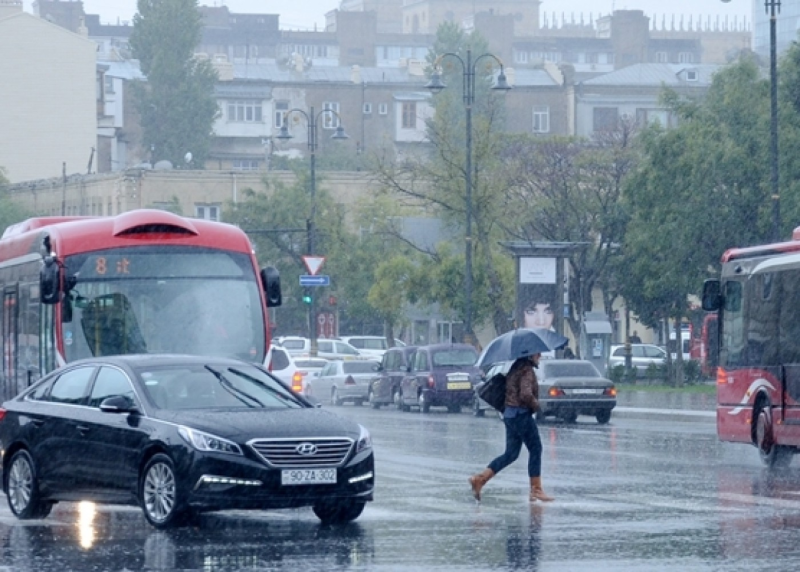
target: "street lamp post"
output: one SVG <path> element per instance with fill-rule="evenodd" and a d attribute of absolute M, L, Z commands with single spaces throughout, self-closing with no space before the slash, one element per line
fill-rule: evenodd
<path fill-rule="evenodd" d="M 496 81 L 491 89 L 506 92 L 511 88 L 507 81 L 502 61 L 496 56 L 489 53 L 485 53 L 477 57 L 473 63 L 471 49 L 466 50 L 466 61 L 457 54 L 452 52 L 448 52 L 438 56 L 434 63 L 431 78 L 426 87 L 434 93 L 438 93 L 447 86 L 441 80 L 440 64 L 445 57 L 453 57 L 461 64 L 463 75 L 463 100 L 465 108 L 466 124 L 465 194 L 466 223 L 465 228 L 465 268 L 464 291 L 465 298 L 464 317 L 464 330 L 465 342 L 474 343 L 472 319 L 472 219 L 472 198 L 473 182 L 472 159 L 472 109 L 475 97 L 476 77 L 475 67 L 482 58 L 491 58 L 500 65 L 500 71 Z"/>
<path fill-rule="evenodd" d="M 773 240 L 777 242 L 780 238 L 780 210 L 779 177 L 778 132 L 777 72 L 776 23 L 776 17 L 780 10 L 781 0 L 765 0 L 765 10 L 770 14 L 770 95 L 771 99 L 770 122 L 770 150 L 771 172 L 772 216 Z"/>
<path fill-rule="evenodd" d="M 309 255 L 314 255 L 316 248 L 316 227 L 315 223 L 316 211 L 316 151 L 318 146 L 317 127 L 319 118 L 325 114 L 332 114 L 340 121 L 340 117 L 336 111 L 327 109 L 323 110 L 316 114 L 312 105 L 308 112 L 295 108 L 286 112 L 280 131 L 276 138 L 280 140 L 287 140 L 292 138 L 288 126 L 290 116 L 295 113 L 305 117 L 307 125 L 307 142 L 310 158 L 310 189 L 311 207 L 309 217 L 307 221 L 307 249 Z M 317 357 L 317 339 L 316 296 L 310 296 L 309 315 L 310 353 L 312 357 Z M 340 123 L 331 138 L 338 140 L 349 138 Z"/>

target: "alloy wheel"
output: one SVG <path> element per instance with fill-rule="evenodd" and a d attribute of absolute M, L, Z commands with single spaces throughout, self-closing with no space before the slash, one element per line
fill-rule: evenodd
<path fill-rule="evenodd" d="M 152 465 L 145 476 L 143 488 L 143 500 L 144 508 L 153 520 L 159 522 L 166 521 L 173 513 L 176 501 L 176 486 L 174 473 L 166 463 L 157 463 Z"/>

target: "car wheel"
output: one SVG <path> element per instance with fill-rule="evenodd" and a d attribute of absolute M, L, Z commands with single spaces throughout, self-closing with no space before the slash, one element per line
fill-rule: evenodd
<path fill-rule="evenodd" d="M 50 512 L 53 504 L 43 501 L 39 492 L 36 466 L 31 455 L 24 449 L 16 452 L 9 463 L 5 484 L 7 492 L 9 506 L 16 517 L 22 520 L 45 518 Z"/>
<path fill-rule="evenodd" d="M 381 405 L 381 404 L 376 402 L 374 392 L 372 388 L 370 387 L 368 394 L 368 400 L 371 404 L 374 409 L 380 409 Z"/>
<path fill-rule="evenodd" d="M 562 420 L 566 423 L 568 424 L 572 424 L 576 422 L 578 415 L 577 413 L 573 411 L 569 411 L 561 415 Z"/>
<path fill-rule="evenodd" d="M 179 489 L 172 460 L 166 454 L 155 454 L 146 464 L 142 473 L 139 486 L 139 500 L 146 520 L 157 529 L 164 529 L 174 527 L 184 523 L 189 513 L 182 508 Z"/>
<path fill-rule="evenodd" d="M 356 399 L 355 401 L 354 399 L 354 405 L 358 407 L 359 407 L 363 406 L 364 400 L 360 399 Z"/>
<path fill-rule="evenodd" d="M 607 424 L 610 420 L 612 413 L 610 409 L 606 409 L 608 410 L 603 410 L 599 411 L 596 415 L 597 422 L 600 424 Z"/>
<path fill-rule="evenodd" d="M 419 409 L 421 413 L 428 413 L 431 407 L 430 403 L 426 398 L 424 392 L 420 392 L 418 396 L 418 403 Z"/>
<path fill-rule="evenodd" d="M 338 392 L 337 388 L 333 387 L 331 394 L 331 404 L 335 406 L 340 406 L 343 404 L 342 400 L 339 395 Z"/>
<path fill-rule="evenodd" d="M 448 412 L 453 413 L 460 413 L 461 411 L 461 406 L 459 405 L 452 405 L 448 406 Z"/>
<path fill-rule="evenodd" d="M 762 463 L 769 468 L 785 468 L 792 462 L 793 450 L 789 447 L 779 445 L 774 442 L 774 438 L 771 409 L 767 400 L 758 412 L 755 431 L 756 443 Z"/>
<path fill-rule="evenodd" d="M 345 502 L 342 501 L 338 502 L 320 502 L 312 506 L 313 511 L 323 524 L 340 524 L 350 522 L 359 517 L 363 511 L 366 503 L 362 501 L 355 501 Z"/>

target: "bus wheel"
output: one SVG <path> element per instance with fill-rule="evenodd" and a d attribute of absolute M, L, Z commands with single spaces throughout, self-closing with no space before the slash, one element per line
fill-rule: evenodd
<path fill-rule="evenodd" d="M 773 468 L 778 468 L 787 467 L 791 462 L 793 450 L 789 447 L 776 444 L 774 438 L 771 408 L 767 401 L 758 412 L 756 423 L 756 445 L 759 451 L 760 458 L 766 467 Z"/>

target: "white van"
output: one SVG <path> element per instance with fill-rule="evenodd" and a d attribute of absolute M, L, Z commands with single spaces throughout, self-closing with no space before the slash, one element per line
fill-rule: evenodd
<path fill-rule="evenodd" d="M 348 343 L 356 348 L 363 357 L 380 359 L 388 349 L 388 344 L 385 337 L 377 336 L 368 336 L 363 335 L 359 336 L 340 336 L 340 340 Z"/>

